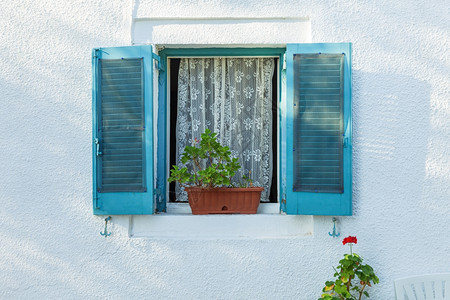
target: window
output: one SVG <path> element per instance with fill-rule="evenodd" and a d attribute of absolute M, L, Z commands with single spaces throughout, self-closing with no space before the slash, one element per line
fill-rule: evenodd
<path fill-rule="evenodd" d="M 201 134 L 206 128 L 218 133 L 218 137 L 222 144 L 229 146 L 233 156 L 238 158 L 242 167 L 234 182 L 237 186 L 243 174 L 253 179 L 254 185 L 265 187 L 261 197 L 261 202 L 277 202 L 277 156 L 278 148 L 277 143 L 278 81 L 278 57 L 215 57 L 177 58 L 168 58 L 168 78 L 170 115 L 168 125 L 170 134 L 169 151 L 170 157 L 168 167 L 175 165 L 181 165 L 180 156 L 186 146 L 195 138 L 199 139 Z M 187 194 L 174 183 L 169 186 L 169 198 L 171 202 L 187 201 Z"/>
<path fill-rule="evenodd" d="M 271 65 L 274 76 L 265 76 L 271 87 L 269 107 L 271 123 L 267 125 L 273 141 L 270 145 L 271 162 L 274 176 L 264 184 L 273 192 L 265 198 L 278 202 L 287 214 L 351 215 L 351 44 L 293 44 L 283 48 L 205 48 L 193 49 L 167 48 L 159 52 L 160 58 L 153 54 L 151 46 L 139 46 L 96 49 L 93 56 L 93 98 L 94 214 L 148 214 L 154 211 L 164 211 L 169 200 L 167 189 L 167 177 L 170 159 L 174 160 L 177 139 L 173 129 L 175 121 L 180 126 L 184 106 L 176 103 L 174 95 L 181 92 L 173 87 L 178 81 L 173 73 L 185 70 L 187 64 L 202 64 L 202 70 L 194 74 L 196 78 L 205 76 L 205 65 L 217 62 L 222 67 L 227 70 L 231 68 L 229 64 L 248 64 L 257 63 Z M 252 77 L 257 71 L 245 73 L 239 67 L 228 74 L 224 71 L 224 78 L 215 87 L 226 88 L 220 92 L 225 100 L 222 110 L 231 99 L 234 86 L 226 77 L 235 79 L 235 74 Z M 153 58 L 159 58 L 161 65 L 158 81 L 158 100 L 152 100 L 153 74 Z M 244 98 L 264 89 L 260 86 L 238 86 Z M 259 116 L 247 116 L 238 121 L 249 129 L 252 125 L 263 124 L 255 121 Z M 236 155 L 252 154 L 258 156 L 258 151 L 243 147 Z M 203 115 L 197 120 L 200 127 L 213 120 Z M 240 104 L 239 100 L 232 105 L 235 118 Z M 203 79 L 195 83 L 201 85 L 204 92 L 208 90 Z M 197 110 L 206 101 L 192 106 Z M 286 59 L 286 74 L 283 69 L 284 55 Z M 281 94 L 286 94 L 286 100 L 282 99 Z M 159 107 L 153 114 L 152 107 Z M 282 84 L 285 73 L 286 85 Z"/>

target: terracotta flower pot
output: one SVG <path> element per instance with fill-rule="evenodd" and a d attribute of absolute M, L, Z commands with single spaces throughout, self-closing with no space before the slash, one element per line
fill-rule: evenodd
<path fill-rule="evenodd" d="M 261 187 L 237 188 L 221 188 L 207 189 L 195 187 L 187 187 L 185 189 L 188 194 L 188 199 L 193 215 L 204 214 L 256 214 L 260 202 L 261 192 L 265 189 Z"/>

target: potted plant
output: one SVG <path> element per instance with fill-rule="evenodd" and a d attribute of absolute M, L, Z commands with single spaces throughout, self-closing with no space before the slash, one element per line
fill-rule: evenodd
<path fill-rule="evenodd" d="M 334 274 L 335 280 L 326 282 L 322 292 L 324 292 L 319 300 L 361 300 L 364 296 L 369 297 L 369 294 L 367 288 L 379 283 L 379 279 L 375 274 L 373 268 L 367 264 L 363 264 L 363 259 L 357 254 L 352 252 L 352 248 L 353 244 L 357 244 L 357 238 L 354 236 L 349 236 L 343 239 L 343 245 L 349 244 L 350 248 L 350 254 L 345 254 L 343 259 L 340 260 Z"/>
<path fill-rule="evenodd" d="M 169 182 L 177 182 L 184 188 L 188 195 L 188 200 L 193 214 L 213 214 L 224 213 L 228 214 L 232 213 L 255 214 L 259 205 L 261 192 L 265 189 L 261 187 L 253 187 L 251 179 L 244 175 L 238 188 L 232 184 L 232 178 L 241 167 L 237 158 L 231 158 L 231 152 L 227 146 L 223 146 L 217 141 L 216 134 L 207 129 L 201 136 L 201 140 L 194 139 L 192 146 L 186 146 L 182 155 L 181 162 L 186 166 L 181 168 L 175 165 L 172 167 Z"/>

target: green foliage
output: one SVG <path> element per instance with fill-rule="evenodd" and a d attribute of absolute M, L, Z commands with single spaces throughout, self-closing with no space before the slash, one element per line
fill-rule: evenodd
<path fill-rule="evenodd" d="M 363 296 L 369 297 L 368 293 L 365 289 L 375 284 L 379 283 L 379 279 L 375 274 L 373 268 L 367 264 L 363 264 L 363 259 L 356 253 L 344 255 L 344 258 L 339 261 L 339 265 L 335 270 L 334 277 L 337 278 L 333 281 L 327 281 L 323 290 L 324 293 L 319 300 L 361 300 Z"/>
<path fill-rule="evenodd" d="M 242 174 L 242 179 L 239 183 L 239 187 L 244 188 L 249 187 L 253 187 L 253 180 L 251 178 L 251 171 L 249 171 L 249 175 L 248 176 L 244 174 L 243 176 Z"/>
<path fill-rule="evenodd" d="M 228 147 L 221 145 L 217 140 L 216 133 L 212 133 L 209 129 L 205 129 L 205 133 L 201 134 L 201 141 L 194 140 L 193 146 L 186 146 L 182 155 L 181 162 L 189 167 L 178 168 L 175 164 L 171 170 L 171 175 L 168 179 L 169 182 L 179 182 L 181 186 L 194 186 L 206 188 L 223 187 L 232 186 L 231 179 L 241 167 L 237 158 L 230 158 L 231 152 Z"/>

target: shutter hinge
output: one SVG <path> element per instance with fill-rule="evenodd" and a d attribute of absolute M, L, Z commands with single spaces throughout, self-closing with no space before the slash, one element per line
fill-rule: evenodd
<path fill-rule="evenodd" d="M 99 205 L 98 197 L 94 197 L 94 200 L 95 208 L 98 209 L 100 208 Z"/>
<path fill-rule="evenodd" d="M 283 198 L 281 200 L 280 207 L 280 211 L 285 212 L 286 212 L 286 196 L 287 195 L 283 194 Z"/>
<path fill-rule="evenodd" d="M 154 190 L 154 194 L 156 198 L 156 200 L 158 203 L 162 203 L 162 193 L 160 188 L 155 188 Z"/>
<path fill-rule="evenodd" d="M 109 55 L 109 53 L 105 51 L 100 49 L 101 48 L 95 48 L 94 50 L 95 54 L 93 56 L 94 59 L 98 57 L 99 57 L 98 52 L 102 52 L 108 55 Z"/>
<path fill-rule="evenodd" d="M 159 56 L 156 54 L 152 52 L 152 58 L 156 60 L 157 62 L 157 66 L 158 70 L 162 70 L 161 64 L 161 60 L 160 56 Z"/>
<path fill-rule="evenodd" d="M 154 211 L 157 212 L 155 213 L 160 212 L 160 207 L 163 200 L 162 197 L 161 189 L 160 188 L 156 188 L 153 190 L 154 200 Z"/>
<path fill-rule="evenodd" d="M 155 212 L 166 212 L 165 198 L 163 193 L 163 189 L 161 188 L 155 188 L 154 191 L 155 210 Z"/>
<path fill-rule="evenodd" d="M 283 54 L 283 65 L 282 70 L 286 70 L 286 54 Z"/>
<path fill-rule="evenodd" d="M 280 205 L 280 210 L 284 212 L 286 212 L 286 181 L 286 177 L 283 177 L 282 182 L 282 197 Z"/>
<path fill-rule="evenodd" d="M 343 140 L 343 148 L 348 148 L 348 137 L 344 137 Z"/>

